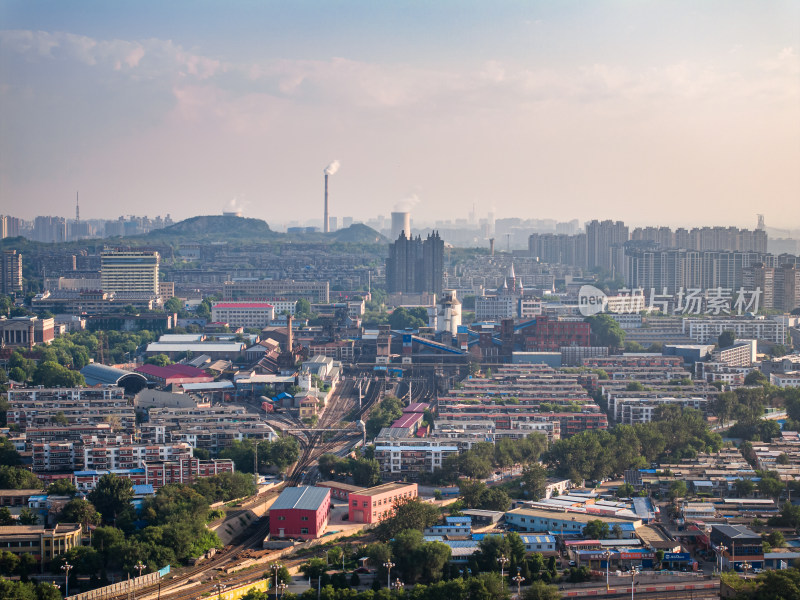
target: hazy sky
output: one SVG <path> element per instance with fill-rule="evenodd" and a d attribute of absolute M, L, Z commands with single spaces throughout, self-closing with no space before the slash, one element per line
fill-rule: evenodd
<path fill-rule="evenodd" d="M 568 219 L 621 218 L 632 224 L 727 224 L 754 227 L 756 212 L 765 213 L 768 226 L 800 226 L 800 1 L 481 1 L 358 2 L 248 1 L 0 1 L 0 212 L 30 218 L 37 214 L 74 215 L 75 190 L 80 190 L 82 218 L 169 214 L 175 218 L 218 213 L 235 201 L 245 214 L 275 223 L 321 218 L 324 166 L 338 158 L 342 168 L 331 179 L 331 215 L 370 218 L 416 193 L 415 221 L 464 217 L 475 202 L 478 214 Z"/>

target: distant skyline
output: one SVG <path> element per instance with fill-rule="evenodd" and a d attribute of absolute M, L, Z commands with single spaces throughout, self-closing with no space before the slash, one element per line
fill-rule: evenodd
<path fill-rule="evenodd" d="M 330 178 L 330 215 L 367 220 L 410 202 L 415 222 L 467 218 L 474 203 L 478 216 L 625 221 L 628 225 L 719 226 L 756 227 L 756 213 L 764 213 L 768 227 L 800 229 L 800 2 L 722 1 L 402 2 L 78 1 L 0 1 L 0 212 L 28 219 L 45 214 L 74 218 L 75 192 L 80 189 L 82 219 L 171 214 L 174 220 L 235 209 L 274 224 L 323 218 L 323 168 L 338 159 L 342 168 Z"/>

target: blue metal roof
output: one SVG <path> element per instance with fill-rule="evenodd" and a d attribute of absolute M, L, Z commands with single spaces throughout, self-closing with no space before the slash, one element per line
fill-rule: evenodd
<path fill-rule="evenodd" d="M 311 510 L 316 511 L 330 494 L 330 489 L 305 486 L 303 487 L 294 487 L 286 488 L 272 505 L 271 509 L 288 509 Z"/>
<path fill-rule="evenodd" d="M 447 524 L 471 524 L 471 518 L 469 517 L 449 516 L 444 519 Z"/>
<path fill-rule="evenodd" d="M 535 543 L 539 544 L 546 543 L 544 544 L 551 543 L 549 544 L 555 543 L 555 537 L 547 535 L 520 535 L 520 537 L 525 544 L 531 544 Z"/>

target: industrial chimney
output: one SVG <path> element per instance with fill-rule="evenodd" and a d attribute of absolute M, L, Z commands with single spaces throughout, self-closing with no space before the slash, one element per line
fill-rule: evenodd
<path fill-rule="evenodd" d="M 324 233 L 329 233 L 329 222 L 328 199 L 328 176 L 334 174 L 338 171 L 340 164 L 338 160 L 334 160 L 324 170 L 325 189 L 324 198 L 324 208 L 323 229 Z"/>
<path fill-rule="evenodd" d="M 287 327 L 288 331 L 287 336 L 287 350 L 290 354 L 293 349 L 293 317 L 291 314 L 287 316 Z"/>
<path fill-rule="evenodd" d="M 329 233 L 329 222 L 328 199 L 328 173 L 326 169 L 324 177 L 324 206 L 323 229 L 324 233 Z"/>
<path fill-rule="evenodd" d="M 391 236 L 392 241 L 397 240 L 401 232 L 405 232 L 406 238 L 411 239 L 410 212 L 391 212 Z"/>
<path fill-rule="evenodd" d="M 495 238 L 491 238 L 489 239 L 489 243 L 490 255 L 493 256 L 494 256 L 495 243 Z"/>

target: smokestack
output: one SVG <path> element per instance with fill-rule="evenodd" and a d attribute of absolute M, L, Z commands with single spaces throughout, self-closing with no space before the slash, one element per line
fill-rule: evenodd
<path fill-rule="evenodd" d="M 494 238 L 490 238 L 489 241 L 490 256 L 494 256 L 495 239 Z"/>
<path fill-rule="evenodd" d="M 293 348 L 293 318 L 291 314 L 287 316 L 288 332 L 287 340 L 288 352 L 291 353 Z M 327 175 L 326 178 L 327 180 Z"/>
<path fill-rule="evenodd" d="M 397 240 L 401 232 L 404 231 L 407 238 L 411 239 L 410 218 L 410 213 L 406 211 L 401 212 L 391 212 L 391 229 L 392 241 Z"/>
<path fill-rule="evenodd" d="M 324 233 L 329 233 L 329 222 L 328 199 L 328 176 L 334 174 L 338 171 L 340 164 L 338 160 L 334 160 L 324 169 L 325 179 L 324 213 L 323 229 Z"/>
<path fill-rule="evenodd" d="M 324 180 L 325 178 L 324 207 L 323 229 L 324 233 L 329 233 L 329 227 L 328 194 L 328 174 L 326 170 Z"/>

